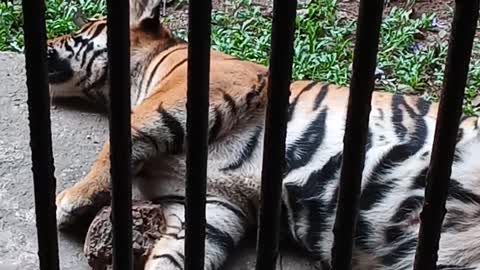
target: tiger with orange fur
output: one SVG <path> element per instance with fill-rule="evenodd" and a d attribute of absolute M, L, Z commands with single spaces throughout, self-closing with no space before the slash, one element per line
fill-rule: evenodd
<path fill-rule="evenodd" d="M 161 22 L 158 11 L 160 0 L 132 0 L 130 13 L 132 130 L 132 163 L 134 174 L 134 186 L 145 199 L 161 201 L 168 225 L 155 245 L 145 265 L 145 269 L 183 269 L 185 166 L 187 44 L 174 36 Z M 356 235 L 354 241 L 353 269 L 412 269 L 419 227 L 419 216 L 424 199 L 425 177 L 429 163 L 438 106 L 417 97 L 374 92 L 373 96 Z M 267 67 L 211 50 L 210 87 L 206 248 L 205 269 L 219 270 L 250 227 L 255 226 L 259 203 L 267 82 Z M 286 162 L 282 199 L 288 235 L 312 258 L 318 261 L 320 269 L 329 269 L 338 189 L 338 181 L 342 158 L 344 126 L 349 88 L 314 81 L 294 81 L 291 85 L 291 94 L 288 115 Z M 480 269 L 480 138 L 478 117 L 464 117 L 461 122 L 447 203 L 447 213 L 443 226 L 439 252 L 438 269 Z M 92 102 L 108 104 L 108 69 L 106 37 L 106 18 L 89 21 L 80 31 L 48 41 L 49 80 L 52 93 L 57 97 L 80 97 Z M 93 214 L 110 202 L 109 146 L 107 142 L 88 174 L 73 186 L 59 193 L 56 200 L 59 227 L 68 227 L 88 214 Z"/>

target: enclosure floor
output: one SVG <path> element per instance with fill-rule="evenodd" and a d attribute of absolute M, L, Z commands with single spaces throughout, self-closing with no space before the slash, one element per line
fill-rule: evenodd
<path fill-rule="evenodd" d="M 25 83 L 24 66 L 24 59 L 22 55 L 10 53 L 0 53 L 0 270 L 20 269 L 25 270 L 38 269 L 36 230 L 29 140 L 28 117 L 26 99 L 27 91 Z M 57 191 L 71 185 L 85 174 L 89 168 L 107 135 L 107 123 L 105 117 L 95 112 L 57 106 L 52 108 L 52 129 L 54 145 L 55 173 L 57 180 Z M 83 238 L 64 233 L 59 233 L 59 246 L 61 269 L 89 269 L 82 252 Z M 255 265 L 254 242 L 251 240 L 246 242 L 228 262 L 227 270 L 239 269 L 244 270 L 254 269 Z M 282 265 L 284 270 L 314 269 L 313 264 L 301 255 L 286 251 L 282 251 Z"/>

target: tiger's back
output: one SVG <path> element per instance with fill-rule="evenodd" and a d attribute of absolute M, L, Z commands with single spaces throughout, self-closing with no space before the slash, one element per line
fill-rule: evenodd
<path fill-rule="evenodd" d="M 135 174 L 135 185 L 144 197 L 161 202 L 168 225 L 149 256 L 145 269 L 183 269 L 185 151 L 187 46 L 161 25 L 157 14 L 149 14 L 147 8 L 136 11 L 131 24 L 132 126 L 132 158 Z M 407 269 L 412 267 L 427 172 L 438 106 L 417 97 L 374 92 L 371 111 L 354 254 L 355 269 Z M 208 164 L 206 269 L 219 269 L 250 226 L 255 226 L 259 198 L 268 76 L 266 67 L 213 51 L 211 55 Z M 348 96 L 348 88 L 311 81 L 292 82 L 288 117 L 286 163 L 283 193 L 283 202 L 290 236 L 315 259 L 328 266 L 333 236 L 332 232 L 338 189 L 338 179 L 342 161 L 343 137 Z M 477 221 L 480 217 L 480 177 L 478 117 L 462 118 L 458 141 L 439 256 L 440 269 L 480 269 L 480 243 L 476 240 L 480 234 L 480 228 Z M 50 84 L 56 96 L 80 96 L 95 102 L 106 102 L 108 98 L 107 82 L 111 79 L 107 73 L 105 20 L 90 23 L 77 33 L 49 41 Z M 107 143 L 87 176 L 75 185 L 57 195 L 57 217 L 61 226 L 73 223 L 87 211 L 94 212 L 109 202 L 109 148 Z M 150 1 L 131 8 L 144 8 L 158 3 Z"/>

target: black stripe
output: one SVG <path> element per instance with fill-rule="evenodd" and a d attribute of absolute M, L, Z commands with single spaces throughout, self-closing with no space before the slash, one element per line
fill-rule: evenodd
<path fill-rule="evenodd" d="M 449 186 L 449 192 L 448 194 L 449 198 L 453 198 L 458 200 L 464 203 L 471 203 L 475 204 L 480 205 L 480 195 L 474 193 L 464 188 L 460 182 L 455 179 L 450 179 Z M 413 189 L 422 189 L 426 187 L 426 178 L 428 170 L 428 167 L 423 169 L 417 177 L 415 177 L 413 182 L 410 188 Z"/>
<path fill-rule="evenodd" d="M 172 255 L 168 254 L 163 254 L 159 255 L 153 255 L 152 259 L 153 258 L 155 260 L 162 259 L 166 259 L 170 261 L 175 267 L 179 269 L 183 269 L 182 266 Z"/>
<path fill-rule="evenodd" d="M 319 84 L 319 82 L 315 81 L 308 83 L 299 93 L 289 105 L 288 110 L 288 114 L 287 118 L 288 122 L 290 122 L 292 118 L 297 104 L 300 97 L 303 93 L 312 89 L 315 85 Z"/>
<path fill-rule="evenodd" d="M 400 139 L 402 139 L 406 136 L 407 130 L 405 126 L 403 124 L 403 112 L 400 108 L 401 105 L 404 104 L 404 100 L 403 96 L 399 95 L 394 95 L 392 98 L 392 118 L 391 120 L 395 130 L 395 132 Z"/>
<path fill-rule="evenodd" d="M 365 218 L 365 213 L 360 212 L 358 215 L 356 224 L 355 237 L 354 239 L 356 248 L 357 247 L 365 250 L 369 250 L 372 248 L 371 245 L 371 238 L 375 231 L 375 229 L 371 222 Z"/>
<path fill-rule="evenodd" d="M 236 104 L 234 100 L 231 95 L 230 95 L 224 91 L 222 91 L 223 97 L 224 100 L 230 109 L 232 113 L 232 114 L 236 115 L 238 110 L 236 106 Z"/>
<path fill-rule="evenodd" d="M 140 80 L 137 86 L 137 88 L 135 92 L 135 102 L 139 102 L 138 101 L 142 92 L 148 92 L 148 88 L 143 91 L 143 89 L 145 77 L 149 74 L 155 75 L 155 73 L 147 73 L 148 68 L 152 62 L 155 57 L 162 53 L 165 49 L 166 48 L 161 47 L 157 47 L 151 52 L 147 55 L 145 57 L 144 61 L 137 63 L 140 67 L 135 67 L 135 71 L 136 69 L 138 73 L 136 73 L 141 75 Z"/>
<path fill-rule="evenodd" d="M 82 93 L 91 101 L 103 103 L 102 105 L 104 106 L 108 106 L 106 97 L 104 97 L 100 90 L 99 92 L 101 86 L 106 84 L 107 80 L 107 66 L 105 66 L 102 70 L 102 75 L 95 81 L 85 88 L 82 88 Z M 94 90 L 94 94 L 90 93 Z"/>
<path fill-rule="evenodd" d="M 80 33 L 78 33 L 73 36 L 72 37 L 73 42 L 74 40 L 74 45 L 72 46 L 77 47 L 80 43 L 81 47 L 77 51 L 77 55 L 83 46 L 83 44 L 87 43 L 90 40 L 86 38 L 82 35 L 84 33 L 82 32 Z"/>
<path fill-rule="evenodd" d="M 188 58 L 186 58 L 182 60 L 172 67 L 160 80 L 161 81 L 162 81 L 171 75 L 175 70 L 186 62 L 187 62 Z M 150 81 L 147 85 L 147 90 L 150 86 Z M 152 77 L 153 79 L 153 76 Z"/>
<path fill-rule="evenodd" d="M 312 249 L 321 242 L 322 238 L 321 233 L 328 229 L 327 224 L 328 224 L 327 219 L 333 215 L 333 208 L 326 207 L 325 202 L 318 198 L 317 200 L 311 201 L 306 204 L 309 210 L 309 229 L 307 233 L 307 242 L 311 249 Z M 314 188 L 311 184 L 304 185 L 303 190 L 309 197 L 315 197 L 320 198 L 325 192 L 325 186 L 335 179 L 337 174 L 340 170 L 342 162 L 343 156 L 341 152 L 331 157 L 327 163 L 323 167 L 317 175 L 310 175 L 315 178 L 316 184 Z"/>
<path fill-rule="evenodd" d="M 218 206 L 221 206 L 227 209 L 236 215 L 240 218 L 246 220 L 247 218 L 246 214 L 241 210 L 235 206 L 231 204 L 220 200 L 212 199 L 207 199 L 206 202 L 208 204 L 214 204 Z"/>
<path fill-rule="evenodd" d="M 325 124 L 327 116 L 327 107 L 317 114 L 317 117 L 310 124 L 307 128 L 301 135 L 298 139 L 287 147 L 286 154 L 286 175 L 293 170 L 304 166 L 308 164 L 322 143 L 325 135 Z"/>
<path fill-rule="evenodd" d="M 246 97 L 246 101 L 245 101 L 247 109 L 249 109 L 251 105 L 251 102 L 253 98 L 259 96 L 266 84 L 266 79 L 267 74 L 257 74 L 257 79 L 260 84 L 258 85 L 253 85 L 251 88 L 253 89 L 247 93 Z"/>
<path fill-rule="evenodd" d="M 476 223 L 466 222 L 464 220 L 477 220 L 480 214 L 478 210 L 473 216 L 469 213 L 462 210 L 456 209 L 448 209 L 448 213 L 445 217 L 445 220 L 443 221 L 442 232 L 450 231 L 452 233 L 456 234 L 470 230 L 472 227 L 477 225 Z"/>
<path fill-rule="evenodd" d="M 285 183 L 285 188 L 287 192 L 287 195 L 288 201 L 286 202 L 291 210 L 289 213 L 292 217 L 293 220 L 292 223 L 294 227 L 294 232 L 292 232 L 297 238 L 296 231 L 297 233 L 299 227 L 298 223 L 300 214 L 304 212 L 305 207 L 301 200 L 302 199 L 304 194 L 301 193 L 303 192 L 302 188 L 294 183 Z"/>
<path fill-rule="evenodd" d="M 70 52 L 71 55 L 69 55 L 69 58 L 73 57 L 74 53 L 75 53 L 73 49 L 68 43 L 69 42 L 64 42 L 64 46 L 67 51 Z"/>
<path fill-rule="evenodd" d="M 146 85 L 145 89 L 148 89 L 152 81 L 154 76 L 155 76 L 156 72 L 159 67 L 164 61 L 169 56 L 173 53 L 177 51 L 186 49 L 186 47 L 181 47 L 173 49 L 172 50 L 164 55 L 155 65 L 150 75 Z M 141 89 L 143 85 L 144 78 L 142 78 L 140 85 Z"/>
<path fill-rule="evenodd" d="M 167 142 L 166 147 L 168 153 L 177 154 L 183 152 L 184 141 L 185 137 L 185 133 L 184 129 L 179 121 L 172 115 L 165 110 L 161 106 L 158 110 L 161 116 L 161 120 L 168 129 L 170 134 L 173 138 L 173 141 Z"/>
<path fill-rule="evenodd" d="M 417 242 L 417 238 L 411 238 L 407 240 L 406 240 L 401 243 L 387 254 L 382 257 L 382 259 L 383 263 L 387 266 L 391 266 L 397 263 L 408 255 L 410 255 L 412 250 L 414 251 L 416 247 Z"/>
<path fill-rule="evenodd" d="M 367 141 L 366 146 L 366 151 L 370 150 L 373 145 L 372 138 L 373 138 L 373 134 L 370 127 L 368 129 Z"/>
<path fill-rule="evenodd" d="M 382 120 L 384 120 L 384 114 L 383 109 L 379 108 L 378 111 L 379 115 L 379 119 Z"/>
<path fill-rule="evenodd" d="M 135 78 L 138 78 L 139 76 L 143 76 L 140 78 L 143 78 L 145 73 L 145 67 L 143 62 L 137 62 L 131 72 L 132 81 L 132 85 L 135 85 Z M 134 101 L 134 104 L 137 104 L 140 96 L 141 90 L 141 84 L 137 84 L 135 88 L 135 91 L 132 93 L 132 101 Z M 149 60 L 145 60 L 146 63 Z M 133 97 L 133 94 L 134 95 L 136 96 Z"/>
<path fill-rule="evenodd" d="M 423 109 L 424 111 L 420 111 L 420 114 L 417 114 L 404 100 L 404 106 L 406 110 L 410 117 L 411 118 L 415 121 L 415 127 L 414 134 L 411 136 L 410 141 L 415 144 L 418 148 L 417 152 L 422 146 L 423 146 L 426 140 L 428 130 L 424 117 L 425 110 L 428 112 L 428 109 Z M 425 103 L 426 105 L 420 107 L 423 107 L 427 105 L 429 105 L 429 103 Z"/>
<path fill-rule="evenodd" d="M 375 204 L 378 203 L 385 198 L 390 191 L 395 187 L 395 182 L 399 180 L 395 179 L 391 180 L 383 180 L 376 177 L 372 177 L 366 185 L 364 189 L 361 194 L 359 204 L 360 202 L 360 210 L 368 210 L 372 209 Z"/>
<path fill-rule="evenodd" d="M 454 153 L 453 159 L 453 163 L 458 163 L 463 161 L 462 157 L 462 153 L 463 154 L 461 150 L 457 148 Z"/>
<path fill-rule="evenodd" d="M 234 249 L 235 243 L 233 238 L 226 232 L 222 231 L 219 229 L 207 223 L 206 226 L 206 240 L 209 241 L 224 251 L 224 254 L 228 254 Z"/>
<path fill-rule="evenodd" d="M 424 189 L 426 186 L 426 178 L 428 171 L 429 168 L 427 167 L 423 169 L 422 169 L 418 175 L 413 179 L 413 182 L 411 186 L 409 187 L 412 189 Z"/>
<path fill-rule="evenodd" d="M 134 136 L 135 139 L 139 140 L 151 145 L 155 148 L 156 154 L 159 154 L 160 152 L 158 147 L 157 142 L 153 137 L 137 128 L 132 126 L 132 128 L 137 134 L 138 132 L 138 136 Z"/>
<path fill-rule="evenodd" d="M 422 98 L 418 98 L 416 105 L 417 109 L 418 109 L 419 113 L 421 116 L 425 116 L 429 111 L 430 109 L 431 103 L 426 100 Z"/>
<path fill-rule="evenodd" d="M 87 47 L 84 51 L 82 57 L 81 68 L 83 68 L 86 62 L 87 54 L 94 49 L 94 47 L 93 43 L 89 43 Z"/>
<path fill-rule="evenodd" d="M 394 215 L 390 218 L 390 221 L 394 223 L 399 223 L 406 220 L 412 213 L 413 212 L 421 208 L 425 199 L 421 196 L 412 196 L 407 198 L 399 205 L 399 206 L 397 210 Z"/>
<path fill-rule="evenodd" d="M 102 22 L 97 24 L 96 23 L 96 28 L 94 33 L 93 33 L 91 37 L 90 35 L 90 40 L 94 39 L 95 38 L 104 30 L 106 26 L 106 22 Z"/>
<path fill-rule="evenodd" d="M 319 108 L 326 96 L 327 95 L 330 84 L 326 84 L 322 86 L 321 89 L 315 99 L 314 104 L 313 110 L 317 110 Z"/>
<path fill-rule="evenodd" d="M 462 184 L 458 181 L 454 179 L 450 179 L 449 188 L 449 197 L 456 199 L 464 203 L 467 203 L 480 205 L 480 196 L 464 188 Z"/>
<path fill-rule="evenodd" d="M 385 178 L 390 173 L 391 169 L 407 159 L 416 152 L 417 148 L 416 146 L 409 143 L 396 145 L 386 154 L 385 154 L 374 168 L 371 173 L 367 183 L 360 197 L 360 209 L 365 210 L 371 209 L 378 203 L 382 201 L 395 186 L 395 179 Z"/>
<path fill-rule="evenodd" d="M 184 205 L 185 203 L 185 198 L 184 196 L 176 195 L 166 195 L 162 196 L 156 197 L 150 201 L 156 204 L 167 203 L 176 203 Z"/>
<path fill-rule="evenodd" d="M 302 187 L 302 197 L 307 198 L 317 197 L 323 194 L 325 190 L 325 186 L 331 181 L 335 179 L 335 176 L 341 167 L 343 155 L 341 151 L 335 155 L 331 156 L 321 169 L 316 171 L 312 172 L 309 177 L 305 183 Z"/>
<path fill-rule="evenodd" d="M 245 145 L 242 150 L 239 158 L 235 161 L 229 165 L 228 165 L 224 168 L 220 169 L 223 171 L 230 170 L 234 170 L 240 168 L 244 163 L 250 159 L 254 152 L 258 143 L 262 130 L 262 127 L 257 127 L 256 129 L 249 139 Z"/>
<path fill-rule="evenodd" d="M 74 43 L 74 47 L 77 47 L 78 44 L 80 44 L 80 46 L 77 50 L 76 54 L 75 55 L 75 59 L 78 60 L 79 60 L 78 58 L 81 52 L 84 47 L 91 43 L 91 39 L 89 38 L 85 38 L 82 36 L 75 36 L 77 37 L 73 37 Z"/>
<path fill-rule="evenodd" d="M 475 270 L 475 268 L 471 267 L 462 266 L 456 265 L 437 265 L 437 270 Z"/>
<path fill-rule="evenodd" d="M 341 167 L 342 161 L 342 152 L 340 152 L 330 158 L 321 169 L 312 172 L 303 186 L 299 186 L 295 184 L 288 183 L 284 184 L 288 194 L 289 203 L 295 226 L 295 231 L 299 230 L 298 223 L 301 214 L 308 210 L 307 214 L 309 225 L 307 233 L 304 239 L 306 247 L 316 256 L 322 256 L 326 254 L 320 254 L 321 250 L 316 248 L 322 239 L 322 234 L 327 228 L 327 220 L 333 213 L 335 206 L 331 207 L 327 207 L 326 202 L 320 199 L 325 192 L 325 187 L 334 180 Z"/>
<path fill-rule="evenodd" d="M 403 119 L 403 113 L 399 106 L 404 106 L 406 111 L 415 123 L 415 130 L 409 137 L 409 142 L 396 145 L 385 155 L 382 158 L 374 168 L 369 178 L 364 190 L 361 195 L 360 202 L 360 209 L 365 210 L 372 209 L 374 205 L 382 201 L 395 186 L 396 179 L 389 179 L 387 176 L 393 168 L 417 153 L 424 145 L 427 137 L 427 126 L 422 114 L 428 112 L 428 103 L 419 102 L 417 105 L 421 114 L 417 114 L 405 101 L 403 97 L 395 95 L 393 99 L 392 108 L 393 112 L 392 121 L 398 121 L 394 123 L 397 135 L 403 140 L 408 132 L 401 122 Z"/>
<path fill-rule="evenodd" d="M 184 264 L 185 258 L 184 254 L 180 253 L 182 252 L 176 251 L 175 250 L 176 255 L 182 260 L 182 264 Z"/>
<path fill-rule="evenodd" d="M 211 143 L 216 139 L 217 139 L 222 127 L 223 119 L 222 115 L 219 109 L 218 108 L 214 108 L 214 123 L 209 133 L 208 140 L 209 145 Z"/>
<path fill-rule="evenodd" d="M 387 244 L 390 244 L 397 241 L 401 241 L 406 235 L 406 232 L 404 231 L 402 226 L 396 225 L 392 225 L 385 228 L 385 239 Z"/>
<path fill-rule="evenodd" d="M 102 50 L 95 51 L 90 59 L 90 60 L 87 65 L 86 72 L 86 76 L 81 80 L 83 81 L 89 79 L 93 72 L 92 71 L 92 67 L 94 62 L 98 57 L 102 56 L 102 55 L 107 53 L 107 49 L 100 49 Z"/>
<path fill-rule="evenodd" d="M 458 131 L 456 138 L 456 143 L 458 144 L 463 138 L 464 134 L 464 130 L 463 128 L 459 128 Z"/>

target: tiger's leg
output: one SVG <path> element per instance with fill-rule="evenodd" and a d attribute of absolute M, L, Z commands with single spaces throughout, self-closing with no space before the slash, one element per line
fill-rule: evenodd
<path fill-rule="evenodd" d="M 205 269 L 214 270 L 219 269 L 224 263 L 228 255 L 232 252 L 244 235 L 249 223 L 245 212 L 235 205 L 218 197 L 212 197 L 207 197 L 206 212 L 206 222 L 205 261 Z M 161 239 L 157 241 L 146 262 L 145 270 L 175 270 L 184 269 L 185 220 L 184 219 L 184 203 L 182 199 L 170 200 L 161 200 L 163 211 L 167 224 L 166 229 L 162 234 Z"/>
<path fill-rule="evenodd" d="M 157 105 L 154 107 L 155 100 L 149 100 L 134 111 L 131 118 L 132 162 L 134 173 L 133 178 L 141 169 L 144 162 L 160 154 L 173 154 L 182 153 L 184 145 L 185 127 L 184 120 L 185 118 L 184 111 L 180 111 L 175 114 L 169 113 L 170 108 L 164 108 Z M 62 191 L 56 198 L 57 212 L 57 220 L 60 227 L 64 227 L 73 223 L 77 217 L 97 212 L 101 207 L 107 204 L 110 199 L 110 151 L 109 143 L 107 142 L 87 175 L 73 186 Z"/>
<path fill-rule="evenodd" d="M 185 95 L 159 92 L 147 99 L 134 110 L 131 121 L 132 131 L 132 160 L 134 171 L 138 173 L 145 162 L 162 154 L 182 154 L 184 150 L 184 144 L 186 120 Z M 56 198 L 57 212 L 57 221 L 60 228 L 73 223 L 76 217 L 82 216 L 87 213 L 95 213 L 110 200 L 110 175 L 109 144 L 106 143 L 98 158 L 87 175 L 73 186 L 60 193 Z M 258 105 L 263 99 L 264 77 L 259 76 L 258 85 L 250 86 L 249 91 L 235 98 L 220 90 L 210 92 L 209 129 L 209 141 L 213 141 L 218 137 L 223 135 L 237 123 L 239 119 L 249 114 L 251 110 L 258 109 Z M 180 92 L 185 90 L 171 90 L 175 92 Z"/>

